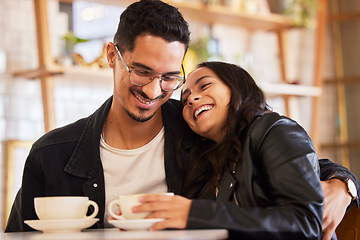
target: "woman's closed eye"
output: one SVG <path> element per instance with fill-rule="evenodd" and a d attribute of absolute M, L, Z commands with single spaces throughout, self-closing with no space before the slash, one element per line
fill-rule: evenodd
<path fill-rule="evenodd" d="M 208 88 L 211 84 L 210 82 L 208 83 L 206 83 L 201 85 L 201 89 L 204 90 Z"/>

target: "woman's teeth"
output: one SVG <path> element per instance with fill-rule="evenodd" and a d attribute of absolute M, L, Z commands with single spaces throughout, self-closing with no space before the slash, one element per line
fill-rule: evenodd
<path fill-rule="evenodd" d="M 205 111 L 209 110 L 213 108 L 213 106 L 207 105 L 205 106 L 203 106 L 196 110 L 194 114 L 195 120 L 199 115 L 199 114 L 203 112 L 204 111 Z"/>

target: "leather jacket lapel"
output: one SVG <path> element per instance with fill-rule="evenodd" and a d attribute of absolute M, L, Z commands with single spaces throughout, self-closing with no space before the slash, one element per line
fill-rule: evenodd
<path fill-rule="evenodd" d="M 225 171 L 225 172 L 221 180 L 219 187 L 219 189 L 216 200 L 218 202 L 225 202 L 230 200 L 232 196 L 238 182 L 237 181 L 229 171 Z"/>

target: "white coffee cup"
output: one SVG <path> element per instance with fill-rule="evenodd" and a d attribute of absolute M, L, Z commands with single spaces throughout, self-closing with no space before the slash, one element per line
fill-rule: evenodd
<path fill-rule="evenodd" d="M 108 210 L 110 215 L 116 219 L 123 220 L 139 219 L 143 219 L 151 213 L 152 212 L 147 212 L 133 213 L 132 210 L 133 207 L 141 204 L 138 200 L 140 196 L 146 195 L 148 194 L 132 194 L 128 195 L 121 195 L 116 199 L 110 202 L 108 206 Z M 122 215 L 120 215 L 116 214 L 113 210 L 113 208 L 116 203 L 120 208 Z M 161 194 L 165 195 L 172 196 L 175 194 L 173 193 L 154 193 L 157 194 Z"/>
<path fill-rule="evenodd" d="M 76 219 L 82 219 L 87 218 L 85 219 L 94 218 L 97 214 L 99 209 L 97 203 L 84 196 L 55 196 L 53 197 L 38 197 L 34 198 L 34 204 L 36 213 L 40 220 L 45 220 Z M 94 210 L 92 214 L 88 216 L 86 216 L 88 209 L 90 205 L 93 206 Z"/>

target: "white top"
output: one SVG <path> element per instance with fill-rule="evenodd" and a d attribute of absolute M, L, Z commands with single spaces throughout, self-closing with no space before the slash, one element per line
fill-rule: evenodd
<path fill-rule="evenodd" d="M 167 192 L 167 187 L 165 175 L 164 158 L 164 128 L 162 128 L 155 138 L 145 145 L 139 148 L 129 150 L 117 149 L 107 145 L 102 136 L 100 142 L 100 158 L 104 169 L 105 187 L 105 226 L 108 227 L 113 226 L 108 223 L 108 218 L 109 216 L 107 207 L 109 203 L 120 195 L 124 194 L 145 193 L 162 193 Z"/>

